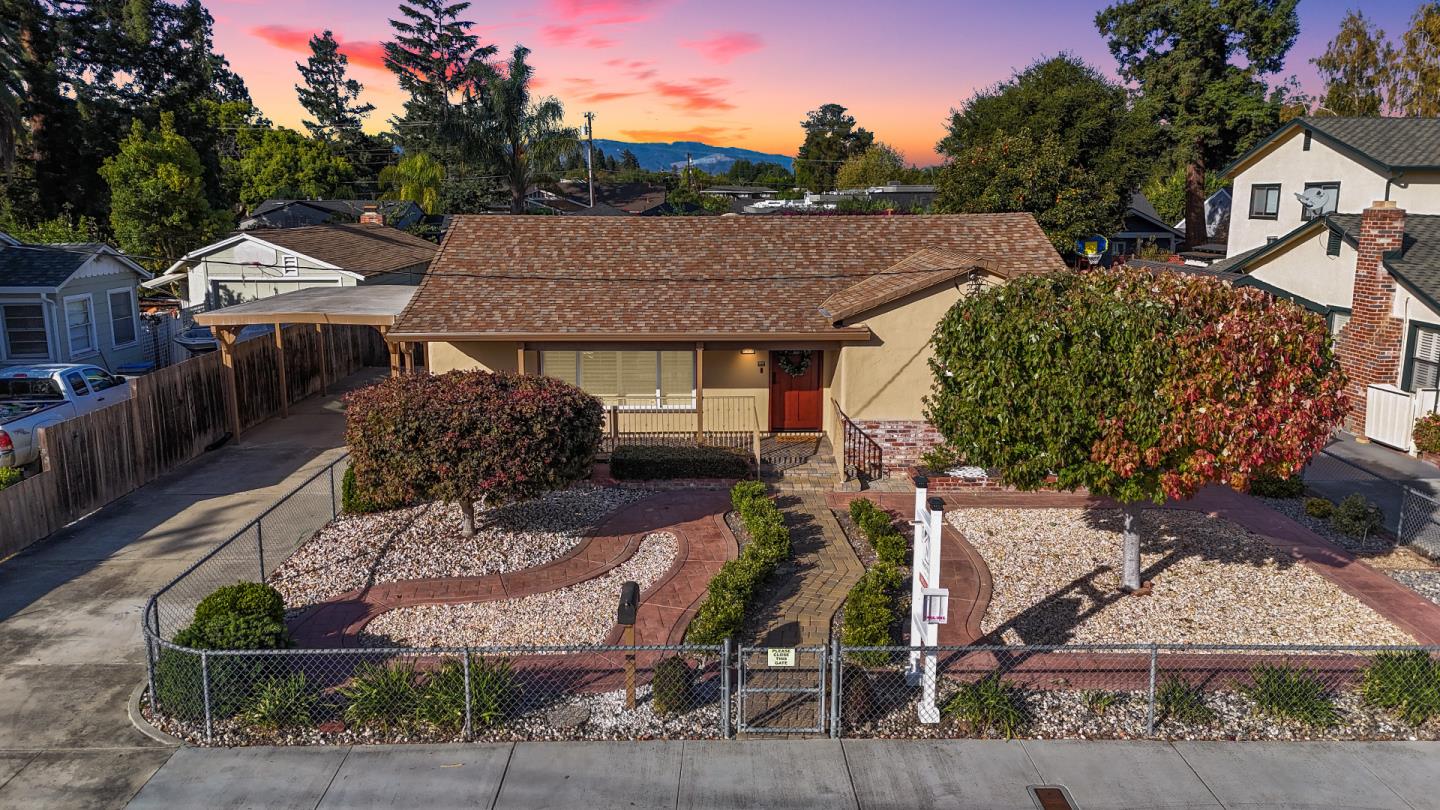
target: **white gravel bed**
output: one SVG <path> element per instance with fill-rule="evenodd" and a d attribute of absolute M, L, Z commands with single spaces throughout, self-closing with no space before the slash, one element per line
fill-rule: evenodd
<path fill-rule="evenodd" d="M 1341 692 L 1333 697 L 1341 716 L 1332 728 L 1312 726 L 1293 720 L 1269 716 L 1244 694 L 1229 690 L 1204 693 L 1203 703 L 1215 713 L 1210 723 L 1190 724 L 1167 718 L 1157 722 L 1153 738 L 1191 740 L 1440 740 L 1440 719 L 1434 718 L 1417 728 L 1399 720 L 1386 711 L 1366 706 L 1355 692 Z M 1116 701 L 1101 713 L 1090 710 L 1079 690 L 1026 690 L 1020 700 L 1028 719 L 1016 736 L 1023 739 L 1145 739 L 1148 700 L 1144 691 L 1115 692 Z M 916 699 L 911 699 L 880 717 L 861 723 L 846 723 L 845 736 L 903 739 L 958 738 L 982 736 L 953 719 L 945 718 L 938 724 L 920 724 L 916 714 Z M 943 687 L 937 705 L 943 707 L 948 697 Z"/>
<path fill-rule="evenodd" d="M 1142 575 L 1155 583 L 1150 596 L 1124 596 L 1118 591 L 1122 543 L 1119 509 L 963 509 L 949 512 L 948 519 L 982 555 L 993 577 L 993 596 L 981 626 L 1007 644 L 1124 643 L 1287 644 L 1371 645 L 1414 644 L 1414 640 L 1356 599 L 1296 561 L 1280 554 L 1265 540 L 1232 523 L 1187 510 L 1144 509 L 1137 521 L 1142 540 Z"/>
<path fill-rule="evenodd" d="M 512 571 L 547 563 L 571 551 L 591 529 L 616 510 L 652 494 L 644 490 L 583 486 L 549 494 L 534 500 L 488 509 L 477 514 L 477 535 L 467 538 L 462 535 L 459 509 L 455 505 L 438 503 L 370 515 L 343 516 L 325 527 L 276 569 L 269 580 L 285 598 L 288 609 L 302 608 L 375 583 L 438 577 L 478 576 Z"/>
<path fill-rule="evenodd" d="M 471 741 L 647 740 L 656 739 L 714 739 L 720 736 L 719 696 L 717 678 L 696 684 L 693 699 L 697 707 L 687 713 L 663 716 L 653 711 L 648 683 L 636 686 L 637 705 L 633 711 L 625 708 L 623 690 L 591 694 L 576 694 L 489 727 L 476 726 Z M 223 747 L 254 745 L 343 745 L 463 742 L 461 734 L 428 726 L 385 730 L 367 727 L 322 732 L 316 727 L 271 730 L 252 727 L 236 718 L 214 721 L 210 746 Z M 154 715 L 146 706 L 144 716 L 163 731 L 196 745 L 205 745 L 203 722 L 195 723 Z M 575 712 L 586 719 L 574 725 L 556 726 L 551 722 L 552 714 L 560 710 Z"/>
<path fill-rule="evenodd" d="M 1440 604 L 1440 570 L 1396 570 L 1392 569 L 1384 572 L 1393 579 L 1408 587 L 1420 595 L 1434 603 Z"/>
<path fill-rule="evenodd" d="M 359 636 L 364 646 L 444 647 L 524 645 L 573 645 L 602 643 L 614 624 L 616 606 L 622 582 L 637 581 L 642 593 L 671 569 L 678 551 L 678 538 L 671 532 L 656 532 L 645 536 L 632 557 L 604 574 L 566 588 L 509 600 L 398 608 L 379 615 Z"/>

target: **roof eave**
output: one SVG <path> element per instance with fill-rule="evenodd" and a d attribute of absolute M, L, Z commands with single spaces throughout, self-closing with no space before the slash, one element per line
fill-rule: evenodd
<path fill-rule="evenodd" d="M 666 332 L 477 332 L 446 331 L 438 332 L 396 330 L 389 332 L 388 339 L 398 341 L 448 342 L 601 342 L 614 343 L 683 341 L 688 342 L 727 341 L 789 341 L 864 342 L 874 337 L 868 327 L 844 327 L 821 331 L 765 331 L 703 332 L 686 331 Z"/>

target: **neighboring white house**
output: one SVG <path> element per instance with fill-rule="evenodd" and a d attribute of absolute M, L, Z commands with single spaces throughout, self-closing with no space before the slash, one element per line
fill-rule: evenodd
<path fill-rule="evenodd" d="M 0 366 L 49 362 L 81 362 L 101 366 L 112 372 L 151 361 L 151 347 L 147 344 L 138 309 L 137 285 L 152 275 L 118 251 L 102 243 L 26 244 L 0 233 Z"/>
<path fill-rule="evenodd" d="M 357 224 L 327 224 L 279 229 L 261 229 L 241 232 L 186 254 L 159 277 L 144 286 L 155 288 L 181 281 L 183 306 L 215 308 L 313 287 L 371 284 L 418 284 L 438 248 L 434 243 L 395 228 Z"/>
<path fill-rule="evenodd" d="M 1228 169 L 1238 207 L 1231 214 L 1228 257 L 1211 268 L 1242 275 L 1236 285 L 1258 287 L 1295 301 L 1325 316 L 1336 338 L 1336 352 L 1350 382 L 1351 412 L 1346 426 L 1354 432 L 1404 450 L 1411 449 L 1410 429 L 1416 414 L 1434 408 L 1436 389 L 1440 384 L 1440 118 L 1305 118 L 1290 122 Z M 1293 193 L 1319 189 L 1320 211 L 1305 210 Z"/>

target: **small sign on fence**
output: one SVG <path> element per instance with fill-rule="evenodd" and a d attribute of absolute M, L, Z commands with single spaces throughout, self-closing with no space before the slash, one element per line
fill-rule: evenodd
<path fill-rule="evenodd" d="M 767 648 L 767 663 L 769 667 L 776 668 L 792 668 L 796 666 L 796 648 Z"/>
<path fill-rule="evenodd" d="M 929 625 L 947 624 L 948 620 L 948 589 L 940 588 L 936 589 L 926 589 L 923 593 L 923 621 Z"/>

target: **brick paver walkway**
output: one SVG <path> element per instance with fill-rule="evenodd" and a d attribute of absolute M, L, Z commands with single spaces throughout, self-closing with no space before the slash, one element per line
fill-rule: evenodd
<path fill-rule="evenodd" d="M 633 556 L 645 534 L 660 531 L 673 532 L 680 541 L 676 561 L 670 570 L 644 593 L 637 619 L 637 644 L 661 644 L 678 642 L 709 581 L 723 562 L 737 555 L 735 540 L 722 520 L 730 502 L 726 493 L 710 491 L 676 491 L 658 493 L 620 510 L 606 520 L 566 556 L 546 564 L 508 573 L 482 576 L 410 580 L 382 583 L 344 594 L 306 612 L 292 624 L 292 632 L 299 647 L 322 648 L 358 646 L 356 636 L 376 616 L 399 607 L 490 601 L 516 598 L 558 589 L 597 577 Z M 620 628 L 615 626 L 606 642 L 619 639 Z"/>

